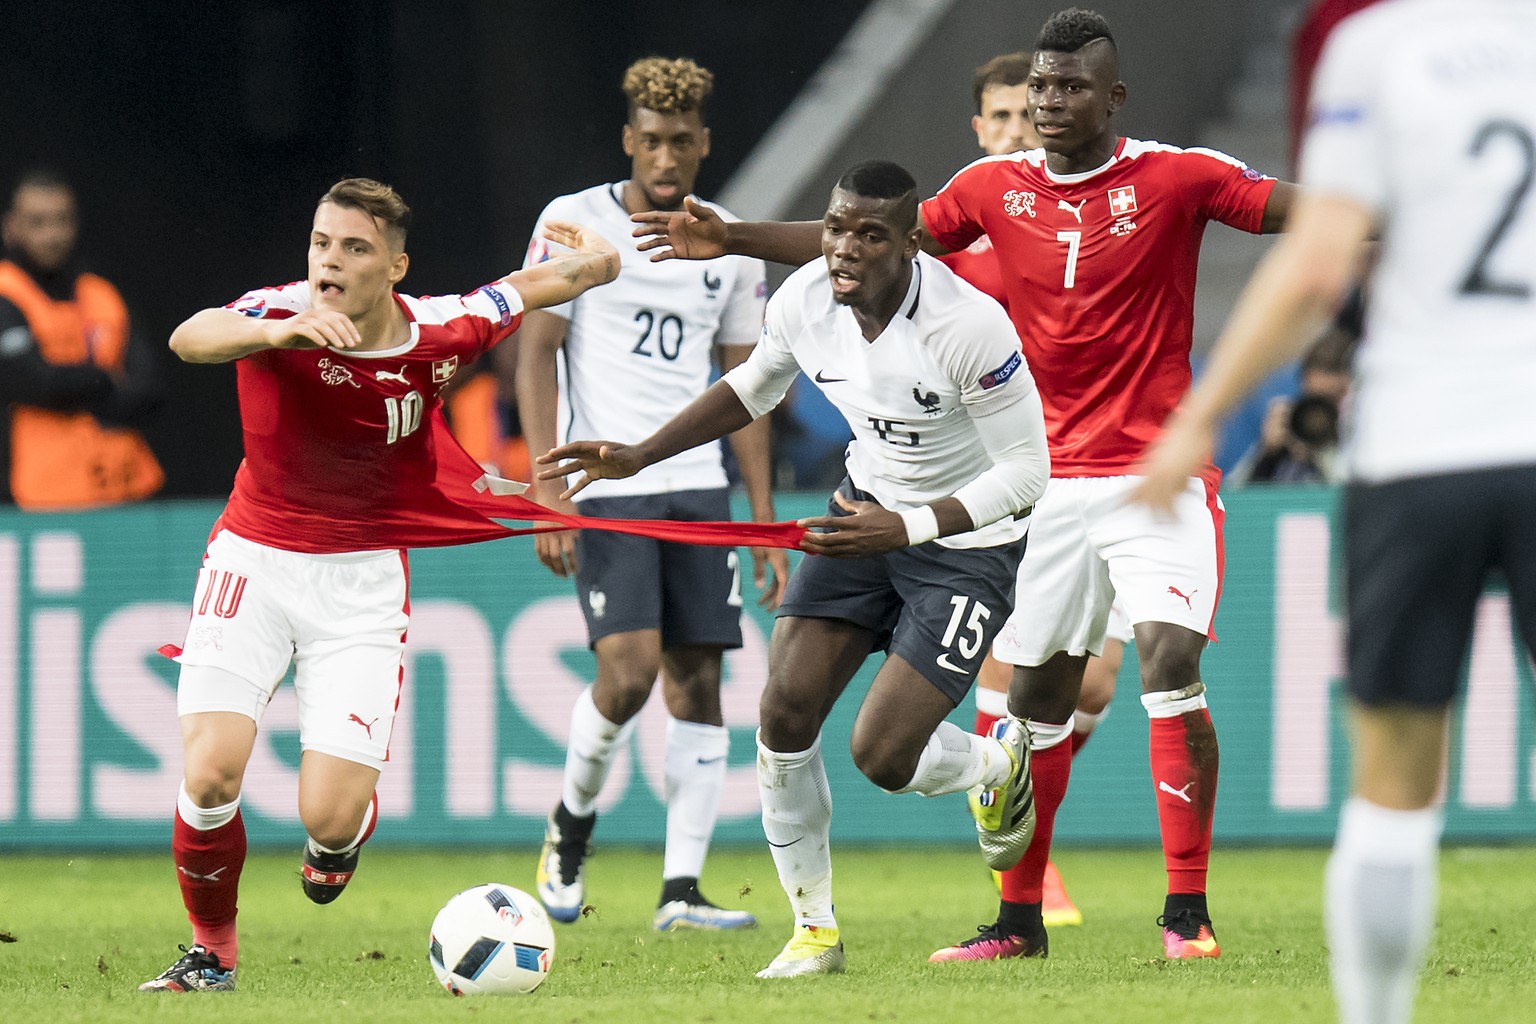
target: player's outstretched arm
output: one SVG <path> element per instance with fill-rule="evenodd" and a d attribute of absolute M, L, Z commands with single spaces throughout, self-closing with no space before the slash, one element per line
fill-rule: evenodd
<path fill-rule="evenodd" d="M 545 223 L 544 238 L 572 251 L 507 275 L 503 280 L 518 290 L 526 310 L 541 309 L 561 304 L 575 298 L 591 288 L 610 282 L 617 277 L 620 267 L 619 253 L 608 241 L 590 228 L 569 222 L 551 221 Z"/>
<path fill-rule="evenodd" d="M 212 308 L 198 312 L 178 326 L 170 337 L 169 346 L 180 359 L 192 363 L 220 363 L 233 361 L 261 350 L 279 348 L 330 348 L 342 350 L 356 347 L 362 339 L 354 323 L 345 315 L 334 310 L 312 308 L 287 319 L 277 320 L 255 319 L 230 309 Z"/>
<path fill-rule="evenodd" d="M 800 266 L 820 256 L 821 222 L 727 222 L 712 209 L 689 196 L 682 211 L 648 211 L 630 215 L 637 226 L 634 232 L 639 250 L 650 252 L 651 261 L 673 259 L 706 260 L 730 254 L 743 255 L 785 265 Z"/>
<path fill-rule="evenodd" d="M 628 478 L 648 466 L 679 453 L 720 438 L 745 426 L 754 419 L 728 382 L 719 380 L 643 442 L 631 445 L 608 441 L 576 441 L 552 449 L 534 461 L 543 468 L 536 474 L 539 480 L 554 480 L 579 471 L 583 474 L 560 495 L 569 499 L 596 479 Z"/>
<path fill-rule="evenodd" d="M 1285 229 L 1299 192 L 1299 187 L 1291 182 L 1279 181 L 1274 186 L 1265 207 L 1260 229 L 1260 233 L 1265 234 L 1277 233 Z"/>
<path fill-rule="evenodd" d="M 1288 231 L 1265 256 L 1240 298 L 1207 363 L 1207 369 L 1181 407 L 1170 418 L 1160 438 L 1149 448 L 1138 473 L 1144 476 L 1131 498 L 1166 514 L 1172 514 L 1174 498 L 1210 456 L 1218 423 L 1228 410 L 1270 372 L 1301 353 L 1318 336 L 1336 312 L 1361 269 L 1361 256 L 1372 228 L 1372 212 L 1352 198 L 1299 196 Z"/>

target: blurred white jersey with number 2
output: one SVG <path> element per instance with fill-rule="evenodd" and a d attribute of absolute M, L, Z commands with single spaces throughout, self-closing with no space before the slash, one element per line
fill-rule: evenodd
<path fill-rule="evenodd" d="M 1327 47 L 1317 73 L 1302 164 L 1302 185 L 1317 194 L 1347 196 L 1368 205 L 1376 214 L 1384 243 L 1372 283 L 1346 447 L 1351 476 L 1366 482 L 1536 462 L 1536 100 L 1536 4 L 1519 0 L 1398 0 L 1362 11 L 1341 24 Z"/>

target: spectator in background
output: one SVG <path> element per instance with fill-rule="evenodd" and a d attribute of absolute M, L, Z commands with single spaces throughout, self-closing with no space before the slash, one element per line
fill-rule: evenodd
<path fill-rule="evenodd" d="M 128 310 L 116 289 L 107 280 L 79 269 L 75 254 L 79 223 L 75 195 L 69 184 L 51 171 L 35 170 L 23 175 L 14 189 L 0 227 L 6 256 L 0 263 L 0 489 L 0 499 L 30 510 L 66 509 L 138 500 L 153 494 L 164 483 L 161 468 L 137 429 L 159 401 L 145 350 L 131 339 Z"/>
<path fill-rule="evenodd" d="M 1301 362 L 1299 394 L 1270 399 L 1261 437 L 1233 470 L 1228 480 L 1235 485 L 1254 483 L 1335 483 L 1340 479 L 1337 463 L 1340 411 L 1350 385 L 1350 366 L 1358 333 L 1358 312 L 1347 311 L 1309 350 Z M 1362 305 L 1357 294 L 1349 306 L 1357 311 Z"/>

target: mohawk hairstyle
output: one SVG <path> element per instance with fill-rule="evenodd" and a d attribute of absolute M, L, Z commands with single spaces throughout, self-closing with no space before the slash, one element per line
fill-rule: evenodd
<path fill-rule="evenodd" d="M 1023 84 L 1028 80 L 1032 65 L 1032 53 L 1025 51 L 995 57 L 978 67 L 974 73 L 973 94 L 976 110 L 980 114 L 982 98 L 987 89 L 997 86 L 1011 87 Z"/>
<path fill-rule="evenodd" d="M 1050 17 L 1043 25 L 1035 49 L 1045 51 L 1074 53 L 1090 43 L 1100 39 L 1108 41 L 1111 47 L 1117 49 L 1108 21 L 1096 11 L 1073 7 L 1058 12 Z"/>
<path fill-rule="evenodd" d="M 645 108 L 663 114 L 698 112 L 702 120 L 706 100 L 713 90 L 714 75 L 688 58 L 649 57 L 636 61 L 625 72 L 621 88 L 627 98 L 631 117 L 636 108 Z"/>

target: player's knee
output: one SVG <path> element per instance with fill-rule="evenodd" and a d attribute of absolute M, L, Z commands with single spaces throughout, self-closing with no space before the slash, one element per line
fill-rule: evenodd
<path fill-rule="evenodd" d="M 1178 644 L 1156 644 L 1139 660 L 1143 693 L 1182 690 L 1200 681 L 1199 652 Z"/>
<path fill-rule="evenodd" d="M 205 808 L 220 807 L 234 801 L 241 792 L 242 774 L 239 766 L 212 760 L 189 761 L 184 770 L 184 784 L 187 794 L 195 805 Z"/>
<path fill-rule="evenodd" d="M 360 832 L 368 804 L 364 803 L 360 808 L 347 805 L 329 805 L 318 807 L 301 807 L 301 817 L 307 833 L 318 845 L 333 850 L 343 850 L 352 844 Z"/>
<path fill-rule="evenodd" d="M 889 792 L 901 790 L 911 782 L 916 768 L 916 759 L 905 752 L 897 751 L 877 740 L 865 740 L 856 734 L 851 743 L 851 751 L 856 767 L 875 785 Z"/>
<path fill-rule="evenodd" d="M 765 690 L 760 708 L 760 729 L 765 740 L 773 750 L 805 750 L 814 742 L 821 725 L 818 705 L 786 695 L 780 699 L 771 699 L 769 691 Z"/>
<path fill-rule="evenodd" d="M 627 722 L 639 713 L 649 698 L 659 671 L 659 666 L 639 666 L 629 665 L 605 666 L 593 690 L 593 699 L 598 709 L 608 720 L 618 724 Z"/>

